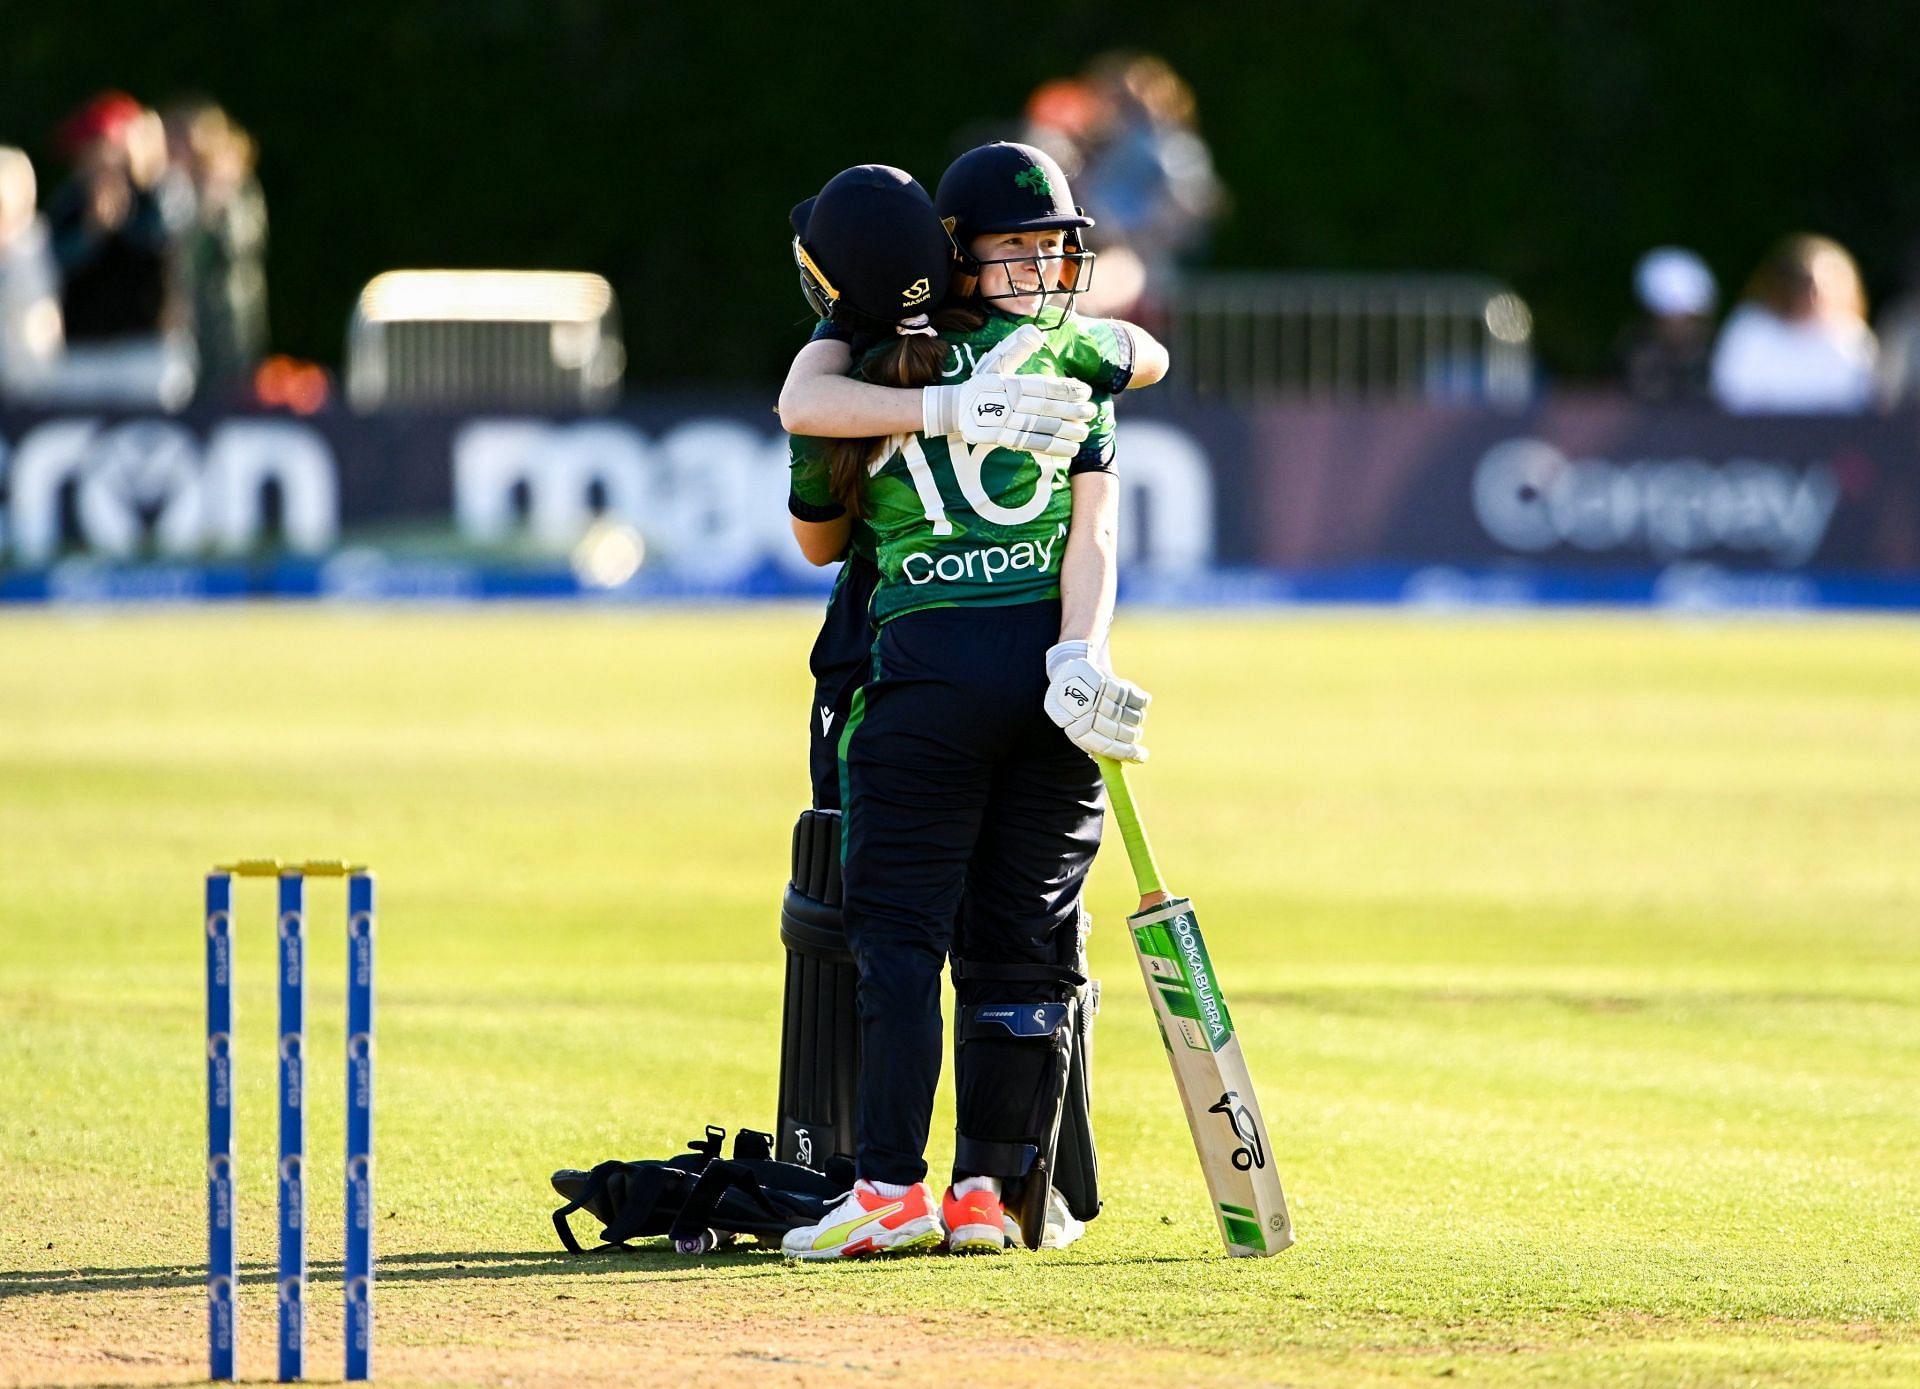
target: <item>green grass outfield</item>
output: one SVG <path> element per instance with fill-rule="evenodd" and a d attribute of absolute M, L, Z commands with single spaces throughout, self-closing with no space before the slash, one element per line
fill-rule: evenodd
<path fill-rule="evenodd" d="M 661 1251 L 566 1260 L 548 1225 L 550 1168 L 673 1152 L 705 1123 L 771 1125 L 781 964 L 774 917 L 801 775 L 811 610 L 229 610 L 0 615 L 0 1384 L 192 1383 L 205 1370 L 201 875 L 218 858 L 363 856 L 381 873 L 377 1377 L 405 1384 L 943 1383 L 1915 1385 L 1920 1372 L 1920 625 L 1891 621 L 1676 622 L 1644 616 L 1423 620 L 1396 615 L 1124 616 L 1122 667 L 1154 690 L 1153 761 L 1135 785 L 1173 884 L 1195 897 L 1271 1123 L 1301 1242 L 1278 1259 L 1225 1262 L 1121 919 L 1134 899 L 1117 842 L 1096 871 L 1094 965 L 1106 982 L 1095 1090 L 1109 1209 L 1071 1253 L 789 1269 L 765 1252 L 690 1261 Z M 271 1376 L 273 1217 L 270 887 L 241 883 L 242 1375 Z M 341 895 L 314 885 L 311 1370 L 339 1374 Z M 945 1164 L 952 1110 L 943 1096 L 933 1161 Z"/>

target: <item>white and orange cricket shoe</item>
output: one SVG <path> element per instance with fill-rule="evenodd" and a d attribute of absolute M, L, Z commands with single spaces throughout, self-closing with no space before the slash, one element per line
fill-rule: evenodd
<path fill-rule="evenodd" d="M 881 1253 L 936 1249 L 946 1236 L 930 1190 L 924 1182 L 914 1184 L 899 1196 L 885 1195 L 862 1178 L 839 1204 L 814 1225 L 791 1230 L 783 1237 L 782 1250 L 787 1257 L 804 1260 L 825 1260 Z"/>
<path fill-rule="evenodd" d="M 947 1241 L 949 1252 L 956 1254 L 1001 1254 L 1008 1248 L 1007 1226 L 1009 1221 L 995 1184 L 976 1178 L 958 1184 L 972 1188 L 961 1193 L 953 1185 L 947 1189 L 942 1202 L 942 1216 L 948 1232 Z M 1015 1225 L 1013 1239 L 1018 1241 L 1018 1231 Z"/>

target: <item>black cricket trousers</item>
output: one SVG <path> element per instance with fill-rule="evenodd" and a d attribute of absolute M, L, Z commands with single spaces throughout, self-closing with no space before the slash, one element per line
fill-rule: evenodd
<path fill-rule="evenodd" d="M 844 917 L 859 976 L 858 996 L 863 1048 L 859 1088 L 859 1173 L 870 1180 L 905 1183 L 921 1180 L 943 1045 L 939 986 L 948 957 L 999 964 L 1053 964 L 1059 957 L 1058 931 L 1077 931 L 1078 901 L 1100 838 L 1104 798 L 1097 767 L 1044 713 L 1045 652 L 1058 639 L 1060 604 L 1049 601 L 1004 607 L 958 606 L 911 611 L 880 627 L 867 680 L 856 695 L 840 749 L 844 798 Z M 994 984 L 990 1002 L 1020 1003 L 1059 997 L 1047 984 Z M 992 1090 L 961 1075 L 959 1129 L 970 1133 L 967 1096 Z"/>

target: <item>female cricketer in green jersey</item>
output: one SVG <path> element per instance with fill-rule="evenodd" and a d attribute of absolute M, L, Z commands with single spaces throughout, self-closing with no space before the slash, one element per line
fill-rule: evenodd
<path fill-rule="evenodd" d="M 870 532 L 855 525 L 810 659 L 814 688 L 808 711 L 812 800 L 794 828 L 792 875 L 783 896 L 780 931 L 787 951 L 776 1150 L 785 1159 L 819 1166 L 836 1154 L 852 1155 L 857 1058 L 856 980 L 839 913 L 840 805 L 837 738 L 867 668 L 872 644 L 871 601 L 877 581 Z M 792 211 L 793 249 L 804 293 L 821 320 L 821 331 L 869 347 L 917 328 L 929 332 L 925 311 L 947 292 L 953 266 L 954 246 L 924 190 L 902 171 L 883 166 L 861 166 L 845 171 Z M 1088 433 L 1090 388 L 1078 382 L 1048 376 L 1000 374 L 988 359 L 963 383 L 885 393 L 910 398 L 915 421 L 937 434 L 953 431 L 971 445 L 997 444 L 1072 458 Z M 1090 1129 L 1081 1123 L 1070 1128 L 1071 1152 L 1085 1155 L 1065 1183 L 1077 1211 L 1089 1217 L 1099 1209 Z M 838 506 L 820 509 L 793 498 L 795 514 L 818 521 L 842 515 Z"/>
<path fill-rule="evenodd" d="M 785 1241 L 788 1253 L 812 1259 L 952 1242 L 954 1248 L 1002 1246 L 1002 1192 L 1030 1246 L 1039 1240 L 1083 977 L 1076 969 L 1078 900 L 1101 826 L 1098 774 L 1087 752 L 1138 760 L 1145 696 L 1100 663 L 1112 607 L 1115 494 L 1109 429 L 1099 427 L 1072 461 L 920 431 L 874 442 L 795 443 L 794 497 L 802 505 L 849 514 L 794 522 L 804 550 L 823 563 L 843 552 L 856 515 L 872 531 L 879 570 L 872 665 L 842 732 L 845 920 L 859 970 L 862 1038 L 857 1186 L 837 1211 Z M 1020 146 L 990 146 L 948 172 L 977 182 L 965 205 L 985 209 L 962 242 L 975 301 L 865 355 L 860 374 L 905 385 L 960 377 L 1016 335 L 1039 373 L 1056 375 L 1077 356 L 1104 360 L 1112 388 L 1124 387 L 1134 351 L 1133 337 L 1056 314 L 1043 330 L 1034 322 L 1080 262 L 1064 231 L 1084 225 L 1052 163 Z M 938 1212 L 926 1187 L 924 1152 L 940 1058 L 939 980 L 952 952 L 959 1000 L 956 1183 Z"/>
<path fill-rule="evenodd" d="M 836 377 L 850 368 L 852 347 L 865 351 L 897 335 L 896 312 L 918 321 L 948 293 L 954 248 L 950 235 L 931 215 L 924 190 L 901 170 L 869 164 L 846 170 L 792 211 L 793 248 L 804 294 L 820 320 L 812 340 L 795 361 L 808 363 L 800 380 L 837 363 Z M 855 409 L 829 399 L 817 408 L 816 393 L 803 388 L 781 401 L 782 421 L 790 433 L 850 438 L 924 428 L 933 435 L 957 434 L 971 444 L 997 444 L 1073 458 L 1088 433 L 1090 391 L 1058 378 L 1001 373 L 989 361 L 961 384 L 896 390 L 838 379 L 856 387 Z M 810 659 L 816 680 L 811 761 L 815 809 L 838 809 L 837 738 L 833 736 L 872 643 L 866 617 L 874 582 L 871 542 L 863 527 L 854 526 L 825 622 Z M 817 430 L 794 422 L 818 409 L 823 409 Z M 872 392 L 861 410 L 859 391 Z"/>

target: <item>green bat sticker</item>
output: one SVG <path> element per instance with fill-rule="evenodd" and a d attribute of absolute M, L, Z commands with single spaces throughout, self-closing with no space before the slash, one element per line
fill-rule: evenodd
<path fill-rule="evenodd" d="M 1194 915 L 1183 900 L 1168 905 L 1178 908 L 1170 918 L 1132 926 L 1139 952 L 1147 958 L 1154 982 L 1171 1013 L 1196 1025 L 1183 1031 L 1202 1042 L 1215 1053 L 1233 1037 L 1233 1026 L 1225 1000 L 1215 983 L 1214 971 Z"/>

